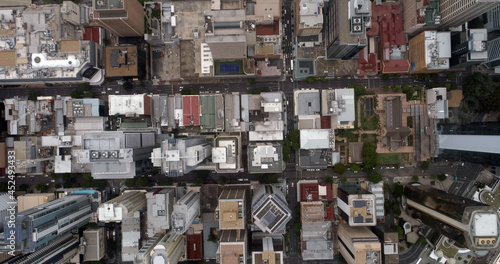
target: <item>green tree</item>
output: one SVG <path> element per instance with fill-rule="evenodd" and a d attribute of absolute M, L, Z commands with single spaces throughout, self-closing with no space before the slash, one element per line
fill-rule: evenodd
<path fill-rule="evenodd" d="M 373 173 L 370 173 L 368 177 L 368 181 L 372 182 L 373 183 L 378 183 L 382 181 L 382 177 L 380 173 L 375 172 L 371 172 Z"/>
<path fill-rule="evenodd" d="M 497 88 L 497 84 L 493 83 L 490 77 L 482 73 L 476 72 L 470 77 L 465 80 L 463 87 L 463 92 L 464 100 L 470 108 L 474 111 L 478 112 L 483 113 L 500 110 L 500 89 Z"/>
<path fill-rule="evenodd" d="M 445 174 L 439 174 L 437 177 L 439 181 L 445 181 L 447 178 Z"/>
<path fill-rule="evenodd" d="M 382 76 L 382 80 L 389 80 L 390 76 L 387 74 L 383 74 Z"/>
<path fill-rule="evenodd" d="M 289 140 L 283 140 L 282 144 L 283 154 L 283 161 L 287 162 L 289 159 L 291 152 L 291 144 Z"/>
<path fill-rule="evenodd" d="M 43 183 L 40 183 L 36 185 L 35 188 L 37 190 L 43 193 L 43 192 L 47 192 L 48 188 L 48 186 L 47 185 Z"/>
<path fill-rule="evenodd" d="M 419 177 L 417 176 L 413 176 L 412 179 L 413 182 L 418 182 L 419 181 Z"/>
<path fill-rule="evenodd" d="M 325 183 L 330 184 L 334 183 L 333 182 L 333 180 L 330 176 L 326 176 L 324 179 Z"/>
<path fill-rule="evenodd" d="M 194 184 L 198 186 L 201 186 L 204 182 L 204 178 L 199 176 L 195 176 L 194 180 L 193 181 Z"/>
<path fill-rule="evenodd" d="M 420 92 L 422 91 L 422 87 L 420 85 L 416 85 L 418 86 L 415 86 L 415 91 Z"/>
<path fill-rule="evenodd" d="M 384 91 L 388 92 L 391 88 L 391 86 L 387 85 L 385 86 L 384 87 Z"/>
<path fill-rule="evenodd" d="M 310 76 L 308 77 L 306 78 L 308 79 L 306 79 L 309 84 L 310 82 L 310 84 L 315 82 L 315 81 L 314 77 Z"/>
<path fill-rule="evenodd" d="M 377 164 L 377 160 L 376 145 L 371 143 L 365 143 L 363 147 L 362 153 L 364 166 L 364 171 L 368 173 L 372 171 L 373 167 Z"/>
<path fill-rule="evenodd" d="M 83 97 L 86 98 L 92 98 L 96 95 L 92 92 L 90 91 L 85 91 L 83 94 Z"/>
<path fill-rule="evenodd" d="M 173 183 L 171 179 L 167 177 L 163 177 L 165 178 L 160 179 L 159 184 L 163 186 L 171 186 Z"/>
<path fill-rule="evenodd" d="M 82 91 L 89 91 L 90 89 L 90 84 L 88 83 L 81 83 L 79 84 L 78 85 L 78 89 L 80 89 Z"/>
<path fill-rule="evenodd" d="M 401 85 L 394 85 L 392 88 L 394 92 L 399 92 L 401 87 L 399 86 Z"/>
<path fill-rule="evenodd" d="M 293 228 L 296 233 L 299 233 L 301 229 L 301 224 L 300 222 L 296 222 L 294 226 L 294 228 Z"/>
<path fill-rule="evenodd" d="M 324 83 L 327 81 L 326 76 L 325 78 L 324 76 L 320 78 L 320 81 Z"/>
<path fill-rule="evenodd" d="M 340 180 L 341 183 L 343 183 L 347 182 L 347 177 L 342 177 Z"/>
<path fill-rule="evenodd" d="M 428 169 L 430 165 L 429 161 L 423 161 L 422 163 L 421 161 L 420 167 L 422 170 L 426 170 Z"/>
<path fill-rule="evenodd" d="M 344 173 L 346 170 L 346 168 L 344 164 L 342 163 L 336 163 L 338 164 L 334 165 L 334 169 L 335 173 L 340 174 L 340 175 Z"/>
<path fill-rule="evenodd" d="M 126 81 L 122 84 L 122 88 L 125 90 L 129 90 L 133 89 L 133 88 L 132 84 L 128 81 Z"/>
<path fill-rule="evenodd" d="M 219 178 L 219 185 L 223 185 L 222 186 L 226 184 L 227 182 L 227 181 L 226 177 L 222 176 Z"/>
<path fill-rule="evenodd" d="M 133 179 L 126 179 L 125 182 L 125 186 L 130 187 L 135 187 L 135 180 Z"/>
<path fill-rule="evenodd" d="M 410 90 L 410 85 L 408 84 L 404 84 L 402 87 L 402 92 L 404 93 L 408 93 Z"/>
<path fill-rule="evenodd" d="M 28 100 L 33 101 L 37 101 L 38 93 L 37 91 L 34 91 L 30 92 L 28 96 Z"/>
<path fill-rule="evenodd" d="M 402 196 L 404 189 L 404 188 L 401 184 L 397 182 L 398 183 L 394 183 L 393 188 L 393 192 L 392 194 L 394 198 L 400 198 Z"/>
<path fill-rule="evenodd" d="M 426 243 L 426 237 L 422 235 L 420 235 L 418 241 L 418 243 Z"/>
<path fill-rule="evenodd" d="M 149 182 L 147 178 L 143 177 L 140 177 L 136 179 L 135 183 L 137 187 L 145 187 L 149 186 Z"/>
<path fill-rule="evenodd" d="M 448 73 L 447 74 L 447 79 L 455 79 L 456 78 L 456 74 L 452 72 Z"/>
<path fill-rule="evenodd" d="M 71 97 L 71 98 L 75 99 L 79 99 L 83 97 L 83 93 L 79 90 L 76 90 L 72 91 L 70 95 Z"/>
<path fill-rule="evenodd" d="M 293 150 L 298 150 L 300 147 L 300 135 L 298 130 L 293 130 L 289 133 L 288 137 L 291 142 L 291 146 Z"/>
<path fill-rule="evenodd" d="M 207 240 L 214 243 L 217 243 L 217 237 L 212 233 L 210 233 L 208 238 Z"/>
<path fill-rule="evenodd" d="M 350 166 L 349 166 L 351 171 L 356 172 L 360 170 L 361 168 L 361 166 L 357 164 L 350 164 Z"/>

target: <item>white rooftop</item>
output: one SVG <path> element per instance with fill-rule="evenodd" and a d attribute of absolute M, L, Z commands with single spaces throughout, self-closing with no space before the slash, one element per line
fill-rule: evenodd
<path fill-rule="evenodd" d="M 500 146 L 500 136 L 488 135 L 438 135 L 438 145 L 440 149 L 448 149 L 465 151 L 482 152 L 489 153 L 500 154 L 500 148 L 497 146 Z"/>
<path fill-rule="evenodd" d="M 334 135 L 333 130 L 327 129 L 301 129 L 300 132 L 300 149 L 318 149 L 333 148 L 332 144 L 334 144 Z"/>
<path fill-rule="evenodd" d="M 498 235 L 498 218 L 497 213 L 493 212 L 483 213 L 479 212 L 474 214 L 473 223 L 474 236 L 479 237 L 493 237 L 491 236 L 497 237 Z"/>
<path fill-rule="evenodd" d="M 108 95 L 109 109 L 109 116 L 117 114 L 122 115 L 133 115 L 135 114 L 140 115 L 144 115 L 150 112 L 145 108 L 151 105 L 146 101 L 150 100 L 146 94 L 139 94 L 135 95 Z"/>
<path fill-rule="evenodd" d="M 449 32 L 425 31 L 425 43 L 426 63 L 428 70 L 442 70 L 449 69 L 449 60 L 451 56 L 451 33 Z"/>

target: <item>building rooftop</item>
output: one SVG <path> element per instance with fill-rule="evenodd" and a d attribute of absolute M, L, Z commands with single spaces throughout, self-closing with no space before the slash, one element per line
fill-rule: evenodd
<path fill-rule="evenodd" d="M 319 90 L 294 90 L 295 110 L 295 115 L 314 115 L 320 113 L 320 106 L 321 104 L 320 99 L 320 95 Z"/>
<path fill-rule="evenodd" d="M 253 143 L 248 146 L 248 168 L 250 173 L 265 173 L 282 172 L 284 168 L 284 163 L 282 159 L 282 146 L 278 143 Z"/>
<path fill-rule="evenodd" d="M 212 148 L 212 162 L 216 164 L 216 171 L 221 172 L 237 172 L 241 166 L 241 146 L 240 137 L 236 135 L 235 136 L 229 135 L 219 135 L 215 140 L 215 147 Z"/>
<path fill-rule="evenodd" d="M 299 4 L 299 28 L 322 28 L 323 24 L 323 10 L 324 2 L 319 0 L 301 0 Z"/>
<path fill-rule="evenodd" d="M 133 77 L 138 76 L 138 57 L 137 46 L 133 45 L 127 45 L 125 46 L 107 46 L 105 51 L 106 55 L 106 77 Z"/>
<path fill-rule="evenodd" d="M 316 201 L 312 202 L 302 202 L 300 203 L 301 211 L 301 221 L 305 227 L 305 223 L 309 223 L 322 222 L 324 221 L 325 213 L 325 207 L 323 202 L 319 201 Z"/>
<path fill-rule="evenodd" d="M 262 240 L 262 247 L 257 250 L 253 249 L 254 245 L 252 243 L 252 264 L 284 264 L 283 257 L 283 249 L 282 245 L 283 241 L 278 239 L 274 239 L 270 237 L 263 237 Z"/>
<path fill-rule="evenodd" d="M 200 107 L 199 96 L 197 95 L 185 95 L 181 97 L 183 98 L 182 99 L 183 121 L 181 125 L 182 126 L 199 126 L 200 124 Z"/>
<path fill-rule="evenodd" d="M 344 258 L 350 263 L 381 263 L 381 245 L 377 236 L 370 231 L 367 227 L 353 227 L 346 224 L 340 224 L 338 230 L 338 238 L 341 243 L 340 251 Z"/>
<path fill-rule="evenodd" d="M 429 118 L 444 119 L 449 117 L 448 109 L 447 90 L 446 88 L 433 88 L 426 91 L 426 95 L 427 109 Z"/>
<path fill-rule="evenodd" d="M 89 82 L 97 85 L 104 81 L 103 71 L 97 66 L 101 64 L 98 57 L 98 50 L 103 48 L 94 42 L 81 40 L 84 32 L 76 30 L 86 18 L 80 14 L 80 6 L 70 2 L 63 4 L 64 8 L 69 13 L 63 13 L 60 5 L 54 5 L 32 6 L 25 9 L 21 7 L 15 7 L 1 11 L 3 18 L 0 23 L 4 29 L 0 33 L 0 83 L 68 82 Z"/>
<path fill-rule="evenodd" d="M 333 149 L 335 148 L 335 139 L 334 130 L 330 129 L 300 129 L 300 149 L 324 149 L 328 148 Z"/>
<path fill-rule="evenodd" d="M 100 228 L 90 229 L 90 228 L 83 231 L 83 238 L 84 244 L 80 246 L 81 250 L 83 246 L 84 253 L 83 256 L 84 261 L 98 261 L 105 256 L 106 249 L 104 243 L 104 229 Z"/>
<path fill-rule="evenodd" d="M 252 202 L 252 213 L 254 222 L 262 231 L 270 233 L 275 233 L 283 231 L 291 218 L 291 211 L 288 207 L 285 196 L 283 194 L 278 188 L 270 185 L 263 185 L 254 191 Z"/>
<path fill-rule="evenodd" d="M 174 189 L 158 189 L 153 192 L 146 193 L 147 205 L 147 231 L 148 237 L 152 237 L 156 233 L 166 230 L 170 229 L 170 225 L 171 215 L 173 211 L 174 199 Z"/>
<path fill-rule="evenodd" d="M 246 191 L 245 189 L 224 189 L 219 198 L 219 204 L 218 208 L 219 218 L 219 227 L 221 230 L 234 229 L 245 229 L 246 225 L 245 215 L 246 213 L 245 195 Z"/>
<path fill-rule="evenodd" d="M 327 221 L 328 222 L 318 222 L 303 224 L 301 232 L 302 246 L 302 256 L 303 260 L 317 260 L 321 259 L 323 260 L 328 259 L 332 260 L 334 258 L 333 253 L 333 242 L 331 238 L 331 222 Z"/>
<path fill-rule="evenodd" d="M 151 99 L 149 95 L 143 94 L 136 94 L 132 95 L 108 95 L 109 111 L 109 116 L 116 115 L 151 115 Z"/>

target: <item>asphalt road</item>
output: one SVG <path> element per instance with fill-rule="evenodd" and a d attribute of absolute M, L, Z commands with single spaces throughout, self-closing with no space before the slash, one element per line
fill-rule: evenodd
<path fill-rule="evenodd" d="M 406 252 L 404 254 L 400 254 L 399 257 L 399 263 L 411 263 L 417 260 L 423 250 L 427 245 L 427 243 L 416 243 L 416 244 Z M 423 232 L 428 239 L 431 239 L 434 234 L 435 231 L 427 227 L 426 227 Z"/>

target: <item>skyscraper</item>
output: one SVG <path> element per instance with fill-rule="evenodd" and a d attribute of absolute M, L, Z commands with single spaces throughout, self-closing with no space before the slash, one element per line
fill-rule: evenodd
<path fill-rule="evenodd" d="M 425 186 L 418 187 L 406 186 L 404 190 L 404 195 L 408 207 L 414 210 L 413 217 L 419 219 L 425 224 L 435 229 L 440 233 L 454 240 L 455 242 L 472 250 L 492 250 L 498 248 L 500 223 L 497 211 L 494 207 L 486 205 L 440 190 Z"/>
<path fill-rule="evenodd" d="M 171 223 L 173 232 L 180 235 L 185 233 L 195 218 L 199 215 L 200 203 L 200 194 L 194 191 L 190 191 L 185 195 L 175 204 L 173 208 L 172 219 Z"/>
<path fill-rule="evenodd" d="M 500 135 L 500 122 L 487 122 L 485 123 L 455 124 L 438 124 L 437 129 L 437 143 L 435 155 L 443 159 L 458 161 L 464 161 L 481 164 L 500 166 Z"/>
<path fill-rule="evenodd" d="M 495 7 L 500 5 L 500 0 L 463 0 L 459 1 L 455 0 L 439 0 L 439 9 L 441 16 L 441 23 L 439 27 L 442 29 L 459 26 L 473 19 Z"/>
<path fill-rule="evenodd" d="M 255 224 L 264 232 L 275 233 L 283 231 L 286 225 L 291 218 L 291 211 L 288 207 L 285 197 L 279 189 L 271 185 L 263 185 L 254 191 L 252 202 L 252 213 Z"/>
<path fill-rule="evenodd" d="M 68 233 L 81 227 L 89 222 L 91 213 L 90 198 L 86 195 L 71 195 L 18 213 L 15 220 L 15 226 L 9 225 L 9 222 L 2 220 L 4 227 L 4 238 L 6 243 L 10 244 L 9 234 L 13 231 L 15 235 L 15 242 L 16 250 L 25 253 L 35 252 L 37 250 L 52 243 L 57 239 Z M 7 250 L 2 247 L 0 251 Z"/>
<path fill-rule="evenodd" d="M 93 15 L 93 23 L 104 28 L 116 36 L 121 37 L 139 37 L 144 35 L 144 9 L 137 0 L 93 0 L 93 6 L 94 10 Z"/>
<path fill-rule="evenodd" d="M 486 29 L 469 29 L 454 35 L 451 39 L 451 50 L 450 67 L 461 68 L 469 66 L 476 65 L 485 61 L 488 59 L 488 52 L 486 43 L 487 43 L 488 38 Z"/>

